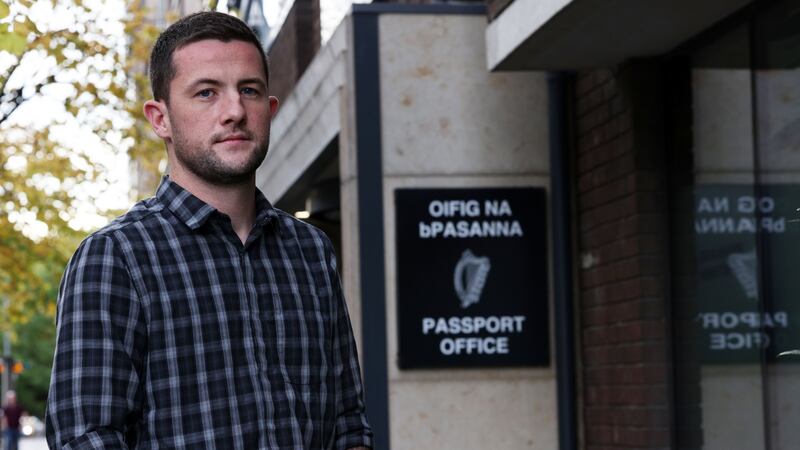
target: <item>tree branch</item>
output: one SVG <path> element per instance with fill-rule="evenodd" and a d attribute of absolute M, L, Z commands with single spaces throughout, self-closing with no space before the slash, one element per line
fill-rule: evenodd
<path fill-rule="evenodd" d="M 5 92 L 8 81 L 12 77 L 14 73 L 20 66 L 22 60 L 22 56 L 19 56 L 15 65 L 11 66 L 10 70 L 0 86 L 0 102 L 5 102 L 4 97 L 6 96 Z M 0 116 L 0 125 L 4 122 L 10 114 L 10 113 Z M 20 89 L 19 95 L 21 95 L 21 91 Z"/>
<path fill-rule="evenodd" d="M 0 113 L 0 126 L 13 114 L 15 110 L 25 102 L 41 92 L 41 90 L 44 86 L 53 82 L 54 78 L 52 75 L 47 77 L 44 81 L 38 83 L 33 86 L 34 90 L 34 94 L 26 98 L 22 95 L 23 88 L 13 90 L 10 99 L 2 99 L 2 104 L 12 103 L 11 109 L 6 113 Z M 0 91 L 0 95 L 4 96 L 6 95 L 2 95 L 2 91 Z"/>
<path fill-rule="evenodd" d="M 22 98 L 22 88 L 13 90 L 12 93 L 6 94 L 7 83 L 13 76 L 16 70 L 20 67 L 25 55 L 29 52 L 40 49 L 38 45 L 42 43 L 41 40 L 43 35 L 39 35 L 30 43 L 28 49 L 22 54 L 17 57 L 17 61 L 11 66 L 0 87 L 0 106 L 7 103 L 13 103 L 12 109 L 6 113 L 0 113 L 0 125 L 2 125 L 23 102 L 33 97 Z M 34 95 L 38 94 L 45 85 L 54 82 L 54 76 L 50 75 L 43 81 L 33 86 L 35 91 Z M 47 33 L 51 39 L 58 37 L 69 37 L 69 32 L 66 30 L 58 30 Z M 60 65 L 55 68 L 58 69 Z"/>

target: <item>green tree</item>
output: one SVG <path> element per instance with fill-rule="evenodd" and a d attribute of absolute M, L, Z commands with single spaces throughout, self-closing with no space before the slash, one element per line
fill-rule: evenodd
<path fill-rule="evenodd" d="M 42 1 L 0 0 L 0 332 L 10 332 L 15 356 L 26 363 L 26 370 L 17 380 L 20 399 L 32 413 L 42 414 L 48 386 L 54 341 L 53 323 L 58 286 L 66 263 L 79 242 L 91 231 L 81 220 L 87 216 L 110 217 L 121 212 L 113 209 L 105 210 L 93 206 L 113 181 L 106 166 L 95 159 L 98 152 L 109 154 L 126 152 L 139 161 L 140 170 L 155 172 L 162 163 L 163 146 L 146 126 L 141 113 L 142 99 L 150 96 L 145 71 L 148 50 L 158 31 L 145 18 L 140 2 L 61 0 Z M 116 207 L 122 210 L 134 200 L 125 194 Z"/>
<path fill-rule="evenodd" d="M 26 323 L 17 327 L 17 337 L 13 352 L 14 359 L 24 363 L 24 371 L 18 375 L 15 383 L 20 403 L 29 414 L 39 417 L 44 417 L 45 408 L 53 359 L 53 345 L 55 334 L 52 317 L 41 314 L 37 314 L 30 317 Z"/>
<path fill-rule="evenodd" d="M 54 315 L 55 290 L 67 259 L 88 230 L 80 227 L 80 220 L 88 214 L 111 216 L 117 212 L 89 208 L 110 185 L 109 168 L 98 162 L 92 153 L 130 151 L 146 170 L 157 171 L 162 152 L 154 136 L 141 123 L 141 99 L 147 90 L 143 69 L 147 50 L 157 31 L 145 21 L 138 2 L 95 2 L 89 5 L 79 0 L 16 1 L 0 3 L 0 207 L 0 316 L 11 320 L 0 321 L 1 329 L 35 314 Z M 76 133 L 94 140 L 87 145 L 82 141 L 76 144 Z M 130 198 L 120 198 L 120 207 L 130 203 Z M 114 7 L 122 8 L 123 14 L 113 14 Z"/>

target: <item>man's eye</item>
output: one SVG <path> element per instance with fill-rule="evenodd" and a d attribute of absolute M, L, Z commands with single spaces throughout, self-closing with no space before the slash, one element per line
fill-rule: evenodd
<path fill-rule="evenodd" d="M 212 96 L 213 95 L 213 91 L 209 89 L 205 89 L 200 91 L 196 94 L 198 97 L 204 98 L 208 98 Z"/>
<path fill-rule="evenodd" d="M 241 89 L 241 93 L 245 95 L 256 95 L 258 94 L 258 90 L 254 89 L 256 88 L 249 87 L 245 87 Z"/>

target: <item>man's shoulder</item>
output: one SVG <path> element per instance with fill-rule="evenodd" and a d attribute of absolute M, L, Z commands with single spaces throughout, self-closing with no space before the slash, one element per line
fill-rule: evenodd
<path fill-rule="evenodd" d="M 290 232 L 300 234 L 308 234 L 322 237 L 328 239 L 326 234 L 319 228 L 309 223 L 297 218 L 291 214 L 278 208 L 273 207 L 279 221 L 279 225 L 284 229 Z"/>
<path fill-rule="evenodd" d="M 159 217 L 164 208 L 163 204 L 158 202 L 156 198 L 152 197 L 138 202 L 123 214 L 117 217 L 105 226 L 90 234 L 87 239 L 110 238 L 113 240 L 119 235 L 128 236 L 139 234 L 137 223 L 146 229 L 151 226 L 151 222 L 160 220 Z"/>
<path fill-rule="evenodd" d="M 308 243 L 317 246 L 322 246 L 330 249 L 332 245 L 328 236 L 319 228 L 309 223 L 299 219 L 293 215 L 277 208 L 273 208 L 277 215 L 277 219 L 279 222 L 279 228 L 283 236 L 295 238 L 302 244 Z"/>

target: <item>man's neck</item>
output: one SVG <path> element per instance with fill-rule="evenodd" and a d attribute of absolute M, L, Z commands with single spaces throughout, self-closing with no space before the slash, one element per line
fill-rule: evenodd
<path fill-rule="evenodd" d="M 244 245 L 255 222 L 255 176 L 253 175 L 250 180 L 238 184 L 222 185 L 211 184 L 185 171 L 172 171 L 169 178 L 204 202 L 230 217 L 232 226 L 240 240 Z"/>

